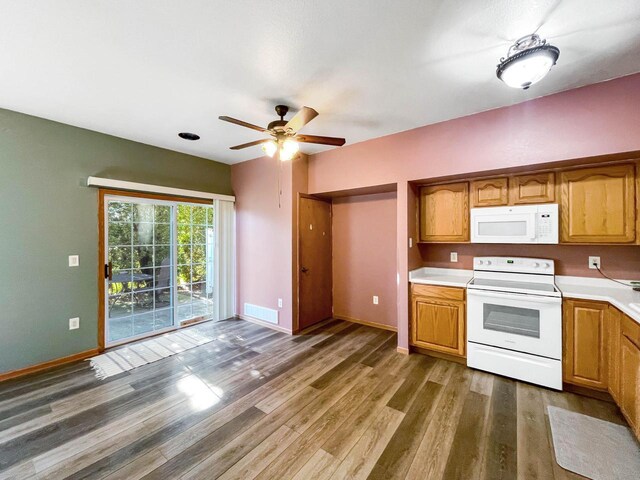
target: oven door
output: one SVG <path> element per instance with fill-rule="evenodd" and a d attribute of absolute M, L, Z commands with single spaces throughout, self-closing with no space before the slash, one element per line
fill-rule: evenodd
<path fill-rule="evenodd" d="M 521 207 L 519 213 L 504 212 L 502 207 L 498 213 L 494 209 L 480 208 L 474 208 L 471 212 L 471 243 L 536 243 L 536 214 L 534 210 L 528 211 L 523 211 Z"/>
<path fill-rule="evenodd" d="M 499 347 L 555 359 L 562 359 L 562 317 L 561 298 L 468 289 L 467 294 L 467 337 L 470 342 Z"/>

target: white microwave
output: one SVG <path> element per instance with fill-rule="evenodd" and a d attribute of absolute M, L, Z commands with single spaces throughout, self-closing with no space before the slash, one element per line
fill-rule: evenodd
<path fill-rule="evenodd" d="M 540 204 L 538 205 L 528 205 L 501 207 L 471 208 L 471 243 L 540 244 L 558 244 L 558 227 L 559 223 L 558 204 Z"/>

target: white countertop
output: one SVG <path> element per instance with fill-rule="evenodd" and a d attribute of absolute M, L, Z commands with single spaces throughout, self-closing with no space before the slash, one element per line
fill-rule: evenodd
<path fill-rule="evenodd" d="M 608 302 L 640 324 L 640 292 L 636 292 L 629 288 L 606 279 L 556 275 L 555 282 L 564 297 Z M 409 282 L 414 283 L 447 286 L 466 288 L 467 284 L 473 277 L 473 270 L 423 267 L 409 272 Z"/>
<path fill-rule="evenodd" d="M 409 281 L 413 283 L 458 287 L 465 288 L 467 284 L 473 277 L 473 270 L 439 268 L 423 267 L 409 272 Z"/>
<path fill-rule="evenodd" d="M 586 277 L 563 276 L 557 275 L 555 278 L 555 283 L 562 293 L 563 297 L 580 299 L 604 301 L 608 302 L 635 320 L 640 324 L 640 293 L 607 279 L 592 278 Z"/>

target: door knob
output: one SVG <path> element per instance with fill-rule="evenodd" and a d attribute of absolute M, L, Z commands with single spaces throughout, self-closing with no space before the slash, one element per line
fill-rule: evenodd
<path fill-rule="evenodd" d="M 307 273 L 308 272 L 308 268 L 304 267 L 302 267 L 301 270 L 303 273 Z"/>

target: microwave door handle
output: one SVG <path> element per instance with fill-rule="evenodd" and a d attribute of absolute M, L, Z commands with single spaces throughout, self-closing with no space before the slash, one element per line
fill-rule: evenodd
<path fill-rule="evenodd" d="M 555 304 L 563 302 L 562 301 L 561 297 L 556 297 L 534 296 L 525 294 L 511 293 L 502 293 L 491 291 L 483 290 L 467 289 L 467 295 L 513 300 L 516 299 L 520 301 L 535 303 Z"/>
<path fill-rule="evenodd" d="M 536 240 L 536 227 L 535 229 L 536 221 L 536 214 L 532 213 L 529 217 L 527 221 L 528 236 L 530 240 Z"/>

